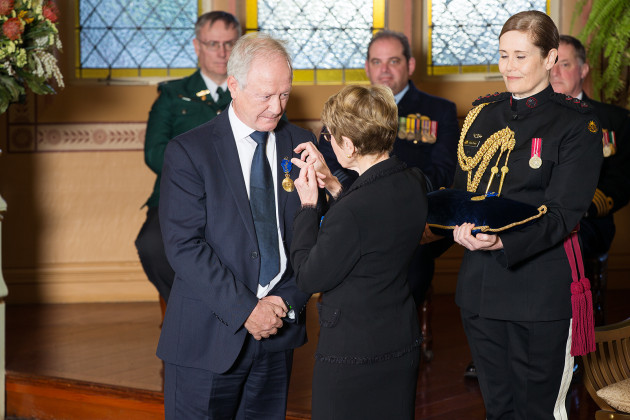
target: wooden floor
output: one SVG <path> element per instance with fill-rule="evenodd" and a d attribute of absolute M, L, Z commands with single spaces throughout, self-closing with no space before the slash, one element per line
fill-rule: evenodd
<path fill-rule="evenodd" d="M 160 311 L 157 303 L 113 303 L 109 304 L 20 305 L 7 306 L 7 339 L 6 363 L 9 378 L 13 377 L 17 382 L 32 375 L 41 378 L 52 377 L 72 381 L 76 380 L 110 389 L 136 389 L 145 401 L 158 401 L 162 385 L 162 364 L 154 354 L 159 334 Z M 463 372 L 470 359 L 469 353 L 453 295 L 436 295 L 433 304 L 433 348 L 435 355 L 432 362 L 422 364 L 419 378 L 416 405 L 416 419 L 460 419 L 481 420 L 485 418 L 483 405 L 477 381 L 463 378 Z M 296 351 L 290 391 L 288 411 L 291 418 L 309 418 L 311 390 L 310 385 L 317 334 L 317 317 L 312 301 L 308 309 L 310 342 Z M 570 420 L 593 419 L 595 406 L 579 383 L 571 389 L 570 398 L 572 403 Z M 615 322 L 630 317 L 630 290 L 607 293 L 608 322 Z M 7 407 L 12 408 L 10 386 L 8 382 L 7 389 Z M 28 416 L 51 419 L 40 412 Z M 23 414 L 8 411 L 9 415 Z"/>

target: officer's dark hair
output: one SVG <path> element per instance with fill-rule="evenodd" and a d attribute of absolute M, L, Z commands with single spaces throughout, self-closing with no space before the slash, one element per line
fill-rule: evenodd
<path fill-rule="evenodd" d="M 505 23 L 500 33 L 499 38 L 506 32 L 515 30 L 521 32 L 527 32 L 529 35 L 534 45 L 541 49 L 542 57 L 547 57 L 549 53 L 552 49 L 557 49 L 559 45 L 559 35 L 557 27 L 551 18 L 545 13 L 538 11 L 523 11 L 511 16 Z"/>
<path fill-rule="evenodd" d="M 240 37 L 242 33 L 241 25 L 237 18 L 231 14 L 223 11 L 211 11 L 203 14 L 199 16 L 195 24 L 195 36 L 198 37 L 203 27 L 204 27 L 209 23 L 211 27 L 215 22 L 220 21 L 224 22 L 226 27 L 234 27 L 238 33 L 238 37 Z"/>
<path fill-rule="evenodd" d="M 568 35 L 561 35 L 559 39 L 560 43 L 569 45 L 573 47 L 576 55 L 581 64 L 584 64 L 586 61 L 586 52 L 585 48 L 581 42 L 576 38 L 572 36 Z"/>
<path fill-rule="evenodd" d="M 398 40 L 401 44 L 403 48 L 403 55 L 409 63 L 411 56 L 411 51 L 409 42 L 407 37 L 403 33 L 389 30 L 381 30 L 375 34 L 371 40 L 368 46 L 367 55 L 369 61 L 369 52 L 372 45 L 375 41 L 382 39 L 394 39 Z"/>

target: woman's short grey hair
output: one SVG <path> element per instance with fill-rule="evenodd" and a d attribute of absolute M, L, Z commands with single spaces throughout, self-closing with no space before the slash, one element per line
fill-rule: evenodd
<path fill-rule="evenodd" d="M 247 80 L 247 75 L 250 69 L 252 62 L 257 58 L 264 57 L 279 56 L 285 59 L 291 71 L 293 70 L 291 57 L 285 47 L 285 41 L 274 38 L 266 33 L 259 32 L 255 32 L 243 36 L 237 41 L 228 60 L 227 71 L 228 76 L 234 76 L 241 87 L 245 87 Z"/>

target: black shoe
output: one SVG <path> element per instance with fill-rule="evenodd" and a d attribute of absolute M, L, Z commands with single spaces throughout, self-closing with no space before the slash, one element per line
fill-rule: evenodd
<path fill-rule="evenodd" d="M 471 361 L 467 366 L 465 370 L 464 377 L 466 378 L 477 379 L 477 371 L 474 362 Z"/>

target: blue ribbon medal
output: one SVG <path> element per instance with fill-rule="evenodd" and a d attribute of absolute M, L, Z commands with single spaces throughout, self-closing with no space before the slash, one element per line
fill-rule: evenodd
<path fill-rule="evenodd" d="M 294 191 L 295 189 L 294 183 L 289 174 L 291 170 L 293 165 L 287 156 L 282 160 L 281 165 L 285 175 L 285 177 L 282 182 L 282 186 L 285 191 L 290 192 Z"/>

